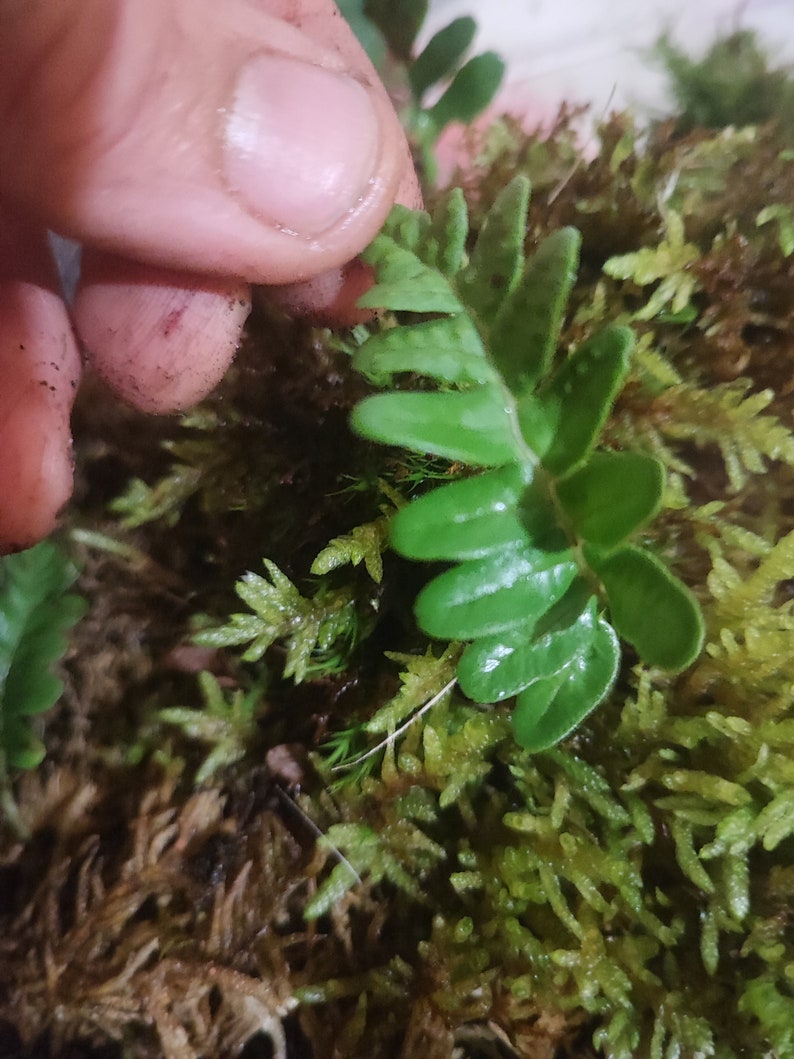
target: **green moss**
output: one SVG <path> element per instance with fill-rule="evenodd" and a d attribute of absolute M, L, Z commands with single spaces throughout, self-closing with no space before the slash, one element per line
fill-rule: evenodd
<path fill-rule="evenodd" d="M 670 79 L 679 117 L 679 127 L 686 132 L 696 128 L 716 128 L 730 126 L 745 126 L 777 119 L 783 132 L 789 136 L 794 130 L 794 83 L 786 69 L 770 68 L 769 60 L 753 32 L 741 30 L 716 41 L 701 60 L 693 60 L 664 36 L 657 44 L 655 50 Z"/>

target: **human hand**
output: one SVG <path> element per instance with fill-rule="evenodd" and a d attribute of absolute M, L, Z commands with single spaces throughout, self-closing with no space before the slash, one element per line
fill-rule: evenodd
<path fill-rule="evenodd" d="M 146 411 L 171 411 L 193 404 L 213 388 L 233 357 L 250 304 L 250 284 L 280 285 L 285 301 L 317 309 L 345 302 L 341 268 L 372 240 L 395 199 L 415 206 L 419 196 L 402 131 L 374 70 L 331 0 L 0 0 L 0 552 L 26 546 L 49 533 L 72 488 L 69 418 L 80 375 L 78 345 L 47 248 L 45 227 L 83 243 L 82 272 L 73 311 L 74 324 L 92 367 L 124 398 Z"/>

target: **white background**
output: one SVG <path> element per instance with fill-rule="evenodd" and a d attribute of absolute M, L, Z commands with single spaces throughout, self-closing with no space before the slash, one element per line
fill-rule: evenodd
<path fill-rule="evenodd" d="M 472 15 L 480 26 L 475 48 L 496 50 L 508 62 L 508 81 L 527 93 L 539 109 L 555 108 L 562 99 L 592 103 L 594 114 L 606 108 L 634 107 L 642 114 L 660 114 L 666 106 L 665 76 L 643 55 L 665 29 L 688 54 L 701 55 L 717 35 L 724 35 L 738 28 L 755 28 L 774 64 L 794 64 L 794 0 L 431 0 L 431 12 L 425 37 L 459 15 Z"/>

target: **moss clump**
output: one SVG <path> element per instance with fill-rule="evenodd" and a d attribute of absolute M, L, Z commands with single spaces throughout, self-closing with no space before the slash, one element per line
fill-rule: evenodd
<path fill-rule="evenodd" d="M 769 60 L 752 31 L 740 30 L 716 41 L 701 60 L 693 60 L 664 35 L 656 45 L 655 52 L 669 76 L 677 108 L 679 130 L 688 132 L 696 128 L 720 128 L 730 126 L 746 126 L 775 120 L 788 138 L 794 131 L 794 84 L 787 69 L 770 67 Z"/>
<path fill-rule="evenodd" d="M 347 364 L 362 335 L 333 336 L 270 319 L 272 360 L 258 354 L 260 320 L 233 375 L 199 413 L 142 430 L 137 420 L 122 421 L 110 445 L 99 442 L 98 401 L 83 413 L 80 443 L 85 498 L 73 516 L 80 528 L 108 533 L 125 548 L 86 554 L 81 590 L 92 604 L 66 665 L 67 691 L 47 730 L 49 761 L 14 792 L 30 842 L 4 832 L 0 861 L 0 1028 L 18 1054 L 62 1054 L 69 1044 L 135 1057 L 256 1054 L 301 1056 L 604 1055 L 611 1059 L 794 1054 L 792 998 L 794 843 L 794 613 L 794 446 L 790 349 L 794 325 L 794 260 L 779 218 L 794 199 L 791 147 L 774 127 L 680 134 L 669 123 L 638 140 L 630 121 L 618 116 L 603 126 L 597 158 L 579 159 L 565 118 L 550 139 L 528 138 L 508 123 L 493 128 L 480 165 L 465 177 L 474 234 L 497 193 L 518 170 L 534 184 L 527 247 L 568 223 L 583 232 L 583 263 L 561 339 L 566 350 L 603 321 L 629 322 L 639 336 L 631 374 L 604 432 L 608 447 L 632 446 L 659 456 L 669 473 L 663 511 L 642 537 L 698 595 L 707 625 L 706 648 L 686 673 L 673 677 L 627 660 L 611 698 L 559 749 L 529 756 L 509 736 L 508 705 L 481 709 L 451 685 L 458 647 L 429 643 L 415 629 L 410 609 L 420 575 L 383 548 L 382 520 L 428 481 L 460 473 L 455 465 L 372 450 L 347 434 L 347 414 L 364 389 Z M 235 582 L 267 557 L 286 581 L 269 578 L 294 607 L 261 653 L 191 642 L 194 631 L 235 625 Z M 353 636 L 309 637 L 322 601 L 344 597 Z M 104 504 L 126 490 L 113 521 Z M 192 709 L 219 723 L 192 726 Z M 269 631 L 252 622 L 246 645 Z"/>

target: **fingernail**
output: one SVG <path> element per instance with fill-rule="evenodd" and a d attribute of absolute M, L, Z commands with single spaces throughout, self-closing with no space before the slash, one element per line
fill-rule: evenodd
<path fill-rule="evenodd" d="M 354 78 L 288 57 L 262 53 L 248 61 L 239 74 L 225 130 L 225 174 L 232 191 L 243 201 L 248 211 L 271 224 L 307 236 L 318 236 L 351 211 L 361 200 L 373 176 L 378 153 L 378 120 L 367 90 Z"/>

